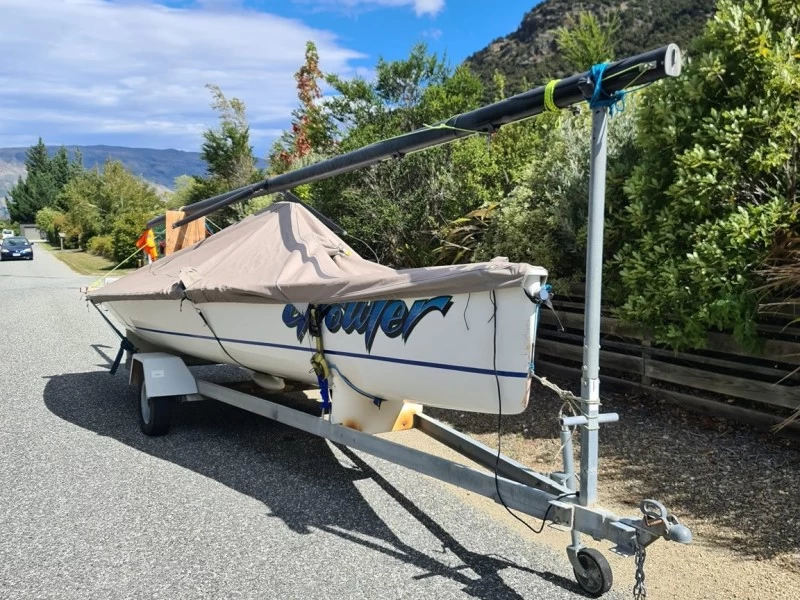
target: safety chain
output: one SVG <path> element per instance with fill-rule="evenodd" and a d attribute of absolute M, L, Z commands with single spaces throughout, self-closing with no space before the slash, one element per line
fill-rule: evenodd
<path fill-rule="evenodd" d="M 635 600 L 645 600 L 647 596 L 647 592 L 645 584 L 645 578 L 644 565 L 646 557 L 646 548 L 640 545 L 637 540 L 635 554 L 636 571 L 635 572 L 635 583 L 633 589 L 633 595 Z"/>

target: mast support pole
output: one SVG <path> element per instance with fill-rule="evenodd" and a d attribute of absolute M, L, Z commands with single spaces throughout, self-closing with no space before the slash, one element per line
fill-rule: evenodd
<path fill-rule="evenodd" d="M 607 107 L 593 108 L 592 124 L 589 207 L 588 213 L 588 240 L 586 270 L 584 341 L 581 389 L 581 411 L 587 422 L 580 427 L 581 445 L 580 478 L 580 505 L 591 506 L 597 501 L 597 486 L 599 434 L 599 367 L 604 220 L 605 191 L 607 162 L 607 128 L 609 111 Z"/>

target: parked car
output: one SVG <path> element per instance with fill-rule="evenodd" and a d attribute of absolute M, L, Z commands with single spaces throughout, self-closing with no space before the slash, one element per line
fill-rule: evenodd
<path fill-rule="evenodd" d="M 17 236 L 4 238 L 0 244 L 0 261 L 11 260 L 33 260 L 34 256 L 33 247 L 29 240 L 24 237 Z"/>
<path fill-rule="evenodd" d="M 5 239 L 10 237 L 14 237 L 15 235 L 14 231 L 10 229 L 3 229 L 2 232 L 2 239 Z"/>

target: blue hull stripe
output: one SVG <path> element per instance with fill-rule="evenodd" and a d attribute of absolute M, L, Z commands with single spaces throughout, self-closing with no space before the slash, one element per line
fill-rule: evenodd
<path fill-rule="evenodd" d="M 431 368 L 485 375 L 495 375 L 494 370 L 431 362 L 396 358 L 331 350 L 325 350 L 326 355 L 340 356 L 421 367 Z M 312 348 L 258 341 L 227 338 L 219 338 L 220 342 L 225 342 L 274 348 L 312 353 Z M 159 334 L 169 335 L 215 341 L 215 337 L 148 328 L 139 326 L 138 330 Z M 498 370 L 497 375 L 502 377 L 521 378 L 528 378 L 528 372 L 515 372 Z"/>

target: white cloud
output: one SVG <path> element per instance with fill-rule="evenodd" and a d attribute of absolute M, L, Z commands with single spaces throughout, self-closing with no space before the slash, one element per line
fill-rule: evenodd
<path fill-rule="evenodd" d="M 442 11 L 445 5 L 445 0 L 294 0 L 295 3 L 302 4 L 313 4 L 316 9 L 336 9 L 348 12 L 354 12 L 379 8 L 412 7 L 417 16 L 435 16 Z"/>
<path fill-rule="evenodd" d="M 417 15 L 421 15 L 428 14 L 434 16 L 440 12 L 444 8 L 445 0 L 414 0 L 414 9 Z"/>
<path fill-rule="evenodd" d="M 297 98 L 293 74 L 303 62 L 306 40 L 313 40 L 318 46 L 322 70 L 350 74 L 356 71 L 353 61 L 363 56 L 342 46 L 333 33 L 311 28 L 302 22 L 246 9 L 236 0 L 203 0 L 189 8 L 169 8 L 147 0 L 127 0 L 115 3 L 99 0 L 0 0 L 0 23 L 4 24 L 0 45 L 0 146 L 34 142 L 40 134 L 47 143 L 82 143 L 137 144 L 198 150 L 202 129 L 216 122 L 205 83 L 218 83 L 227 96 L 237 96 L 246 103 L 253 128 L 253 140 L 261 150 L 286 125 Z"/>
<path fill-rule="evenodd" d="M 421 32 L 422 37 L 427 38 L 432 40 L 436 40 L 440 39 L 443 33 L 441 29 L 435 28 L 431 28 L 425 30 Z"/>

